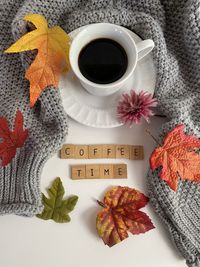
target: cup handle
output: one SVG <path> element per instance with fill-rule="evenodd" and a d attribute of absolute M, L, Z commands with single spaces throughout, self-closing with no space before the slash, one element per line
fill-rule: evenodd
<path fill-rule="evenodd" d="M 140 41 L 140 42 L 136 44 L 137 48 L 138 57 L 138 61 L 140 60 L 152 51 L 155 45 L 153 41 L 154 40 L 148 39 L 146 40 Z"/>

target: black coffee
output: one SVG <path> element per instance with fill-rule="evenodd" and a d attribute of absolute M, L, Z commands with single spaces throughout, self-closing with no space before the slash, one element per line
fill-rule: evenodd
<path fill-rule="evenodd" d="M 80 52 L 78 62 L 81 73 L 89 80 L 95 83 L 102 84 L 106 84 L 114 82 L 121 78 L 127 69 L 128 61 L 127 55 L 124 49 L 120 44 L 113 40 L 105 38 L 101 38 L 92 41 L 83 48 Z"/>

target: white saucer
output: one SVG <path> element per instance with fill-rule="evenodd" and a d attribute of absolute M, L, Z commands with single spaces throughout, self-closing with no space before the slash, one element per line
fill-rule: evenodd
<path fill-rule="evenodd" d="M 143 59 L 139 61 L 133 75 L 122 89 L 115 93 L 109 96 L 103 97 L 95 96 L 88 93 L 82 86 L 75 76 L 71 71 L 65 75 L 61 77 L 59 86 L 64 107 L 68 115 L 75 120 L 85 125 L 93 127 L 102 128 L 108 128 L 117 127 L 122 125 L 118 120 L 116 114 L 116 108 L 119 100 L 123 92 L 129 92 L 132 88 L 137 92 L 142 90 L 147 91 L 150 93 L 154 93 L 156 78 L 156 73 L 153 61 L 152 55 L 150 54 Z M 76 35 L 77 33 L 87 26 L 83 26 L 73 31 L 69 34 L 72 40 Z M 131 35 L 134 39 L 136 43 L 141 41 L 141 38 L 131 31 L 126 29 Z"/>

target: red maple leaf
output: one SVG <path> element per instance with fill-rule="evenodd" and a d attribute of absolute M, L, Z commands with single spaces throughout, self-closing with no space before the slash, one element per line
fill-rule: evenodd
<path fill-rule="evenodd" d="M 154 170 L 162 165 L 162 169 L 160 173 L 160 178 L 166 181 L 171 188 L 176 192 L 177 188 L 178 178 L 185 180 L 189 180 L 197 182 L 200 182 L 200 154 L 196 153 L 195 150 L 200 149 L 200 140 L 196 136 L 192 135 L 186 135 L 183 131 L 185 127 L 184 125 L 178 125 L 171 131 L 167 134 L 164 140 L 164 144 L 154 150 L 150 158 L 150 166 L 152 170 Z"/>
<path fill-rule="evenodd" d="M 16 149 L 22 147 L 24 144 L 28 136 L 28 131 L 27 129 L 23 129 L 23 124 L 24 118 L 23 120 L 23 115 L 19 109 L 16 113 L 13 132 L 9 128 L 7 119 L 4 117 L 0 117 L 0 136 L 3 140 L 3 141 L 0 145 L 0 152 L 1 166 L 6 166 L 14 157 L 16 153 Z"/>
<path fill-rule="evenodd" d="M 137 190 L 127 187 L 116 186 L 109 190 L 105 195 L 103 203 L 99 201 L 97 202 L 104 207 L 98 214 L 96 221 L 96 226 L 99 236 L 103 239 L 104 243 L 110 247 L 120 242 L 128 237 L 128 232 L 133 234 L 137 234 L 144 233 L 154 228 L 154 226 L 151 221 L 149 217 L 143 212 L 139 210 L 147 204 L 149 200 L 146 196 Z"/>

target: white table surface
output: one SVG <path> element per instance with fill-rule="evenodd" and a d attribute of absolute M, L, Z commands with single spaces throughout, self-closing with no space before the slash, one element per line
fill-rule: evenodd
<path fill-rule="evenodd" d="M 104 245 L 102 240 L 98 236 L 95 227 L 96 214 L 101 208 L 95 201 L 95 199 L 102 200 L 104 193 L 113 185 L 129 186 L 140 190 L 146 194 L 146 187 L 145 183 L 146 175 L 149 166 L 148 162 L 149 156 L 153 149 L 155 144 L 151 137 L 146 134 L 145 130 L 147 126 L 155 137 L 161 124 L 164 120 L 160 118 L 153 118 L 150 125 L 144 124 L 130 129 L 123 127 L 111 129 L 97 129 L 84 126 L 70 120 L 69 134 L 67 140 L 68 143 L 85 144 L 118 143 L 116 144 L 143 144 L 145 151 L 145 157 L 144 161 L 114 160 L 105 159 L 97 160 L 62 160 L 56 155 L 47 162 L 43 170 L 41 180 L 41 188 L 43 192 L 57 176 L 61 177 L 66 190 L 66 195 L 75 194 L 79 195 L 79 201 L 75 209 L 71 214 L 71 222 L 64 224 L 58 224 L 51 220 L 47 221 L 36 218 L 25 218 L 13 215 L 2 216 L 0 219 L 0 267 L 109 267 L 161 267 L 186 267 L 184 260 L 179 256 L 177 251 L 170 240 L 169 235 L 164 226 L 149 204 L 144 210 L 151 218 L 156 228 L 146 233 L 135 236 L 130 234 L 129 238 L 111 248 Z M 104 163 L 115 162 L 125 162 L 128 166 L 128 179 L 116 180 L 94 180 L 72 181 L 69 177 L 69 165 L 73 163 L 97 163 L 100 162 Z"/>

